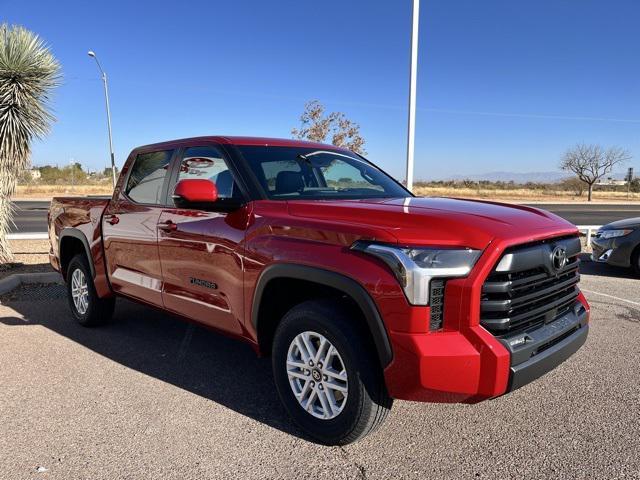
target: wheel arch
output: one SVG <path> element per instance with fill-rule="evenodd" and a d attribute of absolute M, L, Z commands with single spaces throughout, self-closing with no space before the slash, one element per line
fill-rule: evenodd
<path fill-rule="evenodd" d="M 384 323 L 375 303 L 363 286 L 353 279 L 340 273 L 315 267 L 305 265 L 285 263 L 278 263 L 266 267 L 260 276 L 257 283 L 253 298 L 251 312 L 251 322 L 258 336 L 258 344 L 262 352 L 269 351 L 273 333 L 280 319 L 268 315 L 270 305 L 274 303 L 272 298 L 265 297 L 265 293 L 269 294 L 271 287 L 279 282 L 286 282 L 301 283 L 305 286 L 314 286 L 318 288 L 318 294 L 339 293 L 347 297 L 360 312 L 369 333 L 382 369 L 389 365 L 393 357 L 391 345 Z M 292 300 L 291 296 L 285 305 L 291 307 Z M 307 292 L 308 299 L 315 296 Z"/>
<path fill-rule="evenodd" d="M 92 277 L 95 278 L 96 274 L 90 247 L 87 239 L 83 232 L 75 228 L 64 228 L 60 234 L 59 239 L 59 244 L 58 253 L 61 273 L 66 277 L 66 269 L 73 256 L 79 253 L 85 253 Z"/>

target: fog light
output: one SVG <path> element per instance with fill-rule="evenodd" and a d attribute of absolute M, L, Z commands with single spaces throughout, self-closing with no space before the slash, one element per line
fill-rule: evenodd
<path fill-rule="evenodd" d="M 527 343 L 528 336 L 524 335 L 519 337 L 509 340 L 509 344 L 511 347 L 515 347 L 523 345 Z"/>
<path fill-rule="evenodd" d="M 612 252 L 612 249 L 608 249 L 610 250 L 605 251 L 599 258 L 598 260 L 604 262 L 606 262 L 609 258 Z"/>

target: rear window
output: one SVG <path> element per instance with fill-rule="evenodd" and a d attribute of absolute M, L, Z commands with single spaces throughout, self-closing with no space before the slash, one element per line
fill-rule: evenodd
<path fill-rule="evenodd" d="M 169 168 L 172 151 L 156 151 L 158 152 L 142 153 L 137 156 L 132 167 L 126 186 L 125 192 L 130 199 L 137 203 L 158 205 L 163 203 L 162 193 L 165 179 Z"/>

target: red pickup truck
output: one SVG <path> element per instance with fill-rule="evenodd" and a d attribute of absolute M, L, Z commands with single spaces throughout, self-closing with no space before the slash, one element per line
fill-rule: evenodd
<path fill-rule="evenodd" d="M 50 261 L 67 281 L 71 312 L 80 325 L 95 326 L 110 319 L 116 297 L 124 297 L 156 307 L 249 343 L 259 355 L 271 355 L 275 386 L 287 411 L 307 435 L 325 444 L 346 444 L 362 437 L 380 425 L 396 399 L 430 402 L 478 402 L 505 394 L 543 375 L 573 354 L 586 341 L 590 309 L 578 286 L 580 241 L 575 227 L 553 214 L 530 207 L 471 200 L 416 197 L 377 167 L 351 151 L 327 145 L 282 139 L 213 136 L 173 141 L 136 148 L 127 160 L 111 198 L 54 198 L 49 211 Z"/>

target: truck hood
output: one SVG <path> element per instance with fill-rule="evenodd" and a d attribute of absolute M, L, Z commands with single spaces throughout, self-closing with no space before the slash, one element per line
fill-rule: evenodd
<path fill-rule="evenodd" d="M 549 212 L 531 207 L 491 202 L 450 198 L 409 198 L 348 200 L 297 200 L 288 202 L 289 212 L 292 216 L 310 218 L 361 227 L 367 231 L 382 229 L 393 236 L 398 243 L 416 245 L 460 246 L 483 249 L 495 238 L 505 239 L 529 237 L 533 240 L 548 233 L 575 228 L 568 222 Z"/>

